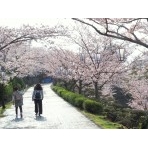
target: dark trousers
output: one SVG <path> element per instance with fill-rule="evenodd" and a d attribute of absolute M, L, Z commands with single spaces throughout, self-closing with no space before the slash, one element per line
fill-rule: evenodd
<path fill-rule="evenodd" d="M 42 100 L 41 99 L 39 100 L 34 100 L 35 106 L 35 113 L 37 114 L 39 111 L 39 114 L 42 114 Z"/>
<path fill-rule="evenodd" d="M 23 106 L 17 106 L 16 108 L 15 106 L 15 111 L 17 115 L 18 113 L 18 108 L 19 107 L 20 111 L 21 114 L 22 112 L 22 107 Z"/>

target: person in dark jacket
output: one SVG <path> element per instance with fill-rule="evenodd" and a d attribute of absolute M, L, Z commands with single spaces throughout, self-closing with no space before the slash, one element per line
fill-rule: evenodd
<path fill-rule="evenodd" d="M 34 101 L 35 107 L 35 113 L 36 117 L 38 114 L 40 116 L 42 114 L 43 110 L 42 106 L 43 94 L 43 89 L 41 85 L 42 84 L 37 83 L 39 84 L 36 84 L 35 88 L 34 86 L 34 90 L 32 96 L 32 101 Z"/>
<path fill-rule="evenodd" d="M 18 118 L 18 107 L 20 110 L 20 115 L 22 119 L 23 117 L 23 112 L 22 108 L 23 102 L 23 95 L 18 89 L 18 87 L 14 87 L 13 91 L 14 91 L 12 95 L 12 99 L 13 105 L 15 105 L 16 118 Z"/>

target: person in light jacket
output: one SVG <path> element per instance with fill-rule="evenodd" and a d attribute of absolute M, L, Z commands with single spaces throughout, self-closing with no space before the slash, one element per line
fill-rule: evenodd
<path fill-rule="evenodd" d="M 18 118 L 18 107 L 20 110 L 20 117 L 23 118 L 23 111 L 22 107 L 23 103 L 23 95 L 18 89 L 18 87 L 14 87 L 13 90 L 14 91 L 12 95 L 12 99 L 13 105 L 15 105 L 16 118 Z"/>
<path fill-rule="evenodd" d="M 43 110 L 42 106 L 43 94 L 43 89 L 41 85 L 42 84 L 37 83 L 39 84 L 36 84 L 35 88 L 34 86 L 34 90 L 32 96 L 32 101 L 34 101 L 35 107 L 35 113 L 36 117 L 38 114 L 40 116 L 42 114 Z"/>

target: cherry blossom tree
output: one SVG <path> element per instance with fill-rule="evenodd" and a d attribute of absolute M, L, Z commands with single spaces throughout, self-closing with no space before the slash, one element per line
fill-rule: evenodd
<path fill-rule="evenodd" d="M 122 88 L 124 94 L 131 94 L 132 99 L 129 103 L 128 101 L 128 105 L 135 109 L 146 110 L 148 109 L 148 78 L 147 80 L 145 73 L 146 75 L 146 69 L 143 62 L 142 61 L 142 57 L 138 57 L 138 60 L 136 57 L 135 60 L 130 66 L 127 72 L 122 75 L 121 76 L 119 79 L 115 79 L 114 82 L 118 82 L 113 84 L 117 86 L 120 88 Z"/>
<path fill-rule="evenodd" d="M 54 27 L 46 26 L 45 25 L 35 26 L 23 25 L 22 27 L 18 28 L 0 27 L 0 31 L 1 35 L 0 40 L 0 66 L 4 67 L 7 72 L 9 70 L 5 68 L 7 68 L 11 67 L 11 72 L 13 68 L 13 72 L 14 72 L 16 76 L 16 70 L 20 77 L 20 73 L 26 73 L 25 70 L 27 69 L 23 69 L 24 65 L 24 62 L 22 62 L 23 60 L 25 61 L 31 56 L 28 54 L 33 54 L 29 52 L 29 50 L 24 50 L 19 48 L 18 47 L 25 43 L 29 45 L 33 41 L 43 40 L 49 43 L 52 43 L 51 38 L 56 38 L 62 36 L 66 36 L 67 34 L 67 30 L 61 25 L 60 27 L 59 25 Z M 10 56 L 7 56 L 9 50 L 11 50 L 11 48 L 13 52 L 9 52 L 9 55 L 11 55 L 11 62 L 9 61 L 8 63 L 8 57 L 7 59 L 7 67 L 6 64 L 6 56 L 9 57 Z M 30 58 L 27 63 L 30 61 L 30 63 L 32 63 L 31 60 L 33 58 Z M 14 65 L 18 65 L 15 63 L 19 63 L 20 61 L 19 67 Z M 23 55 L 24 53 L 24 51 L 27 51 L 29 53 L 25 53 L 25 55 Z M 32 70 L 34 68 L 30 68 L 30 73 Z M 16 50 L 17 49 L 20 51 L 16 52 Z M 39 60 L 38 62 L 35 63 L 39 63 Z M 20 56 L 21 58 L 18 57 Z"/>
<path fill-rule="evenodd" d="M 116 51 L 121 48 L 126 47 L 125 44 L 123 44 L 119 46 L 115 44 L 113 40 L 104 37 L 104 38 L 99 36 L 92 30 L 91 30 L 87 27 L 82 26 L 82 28 L 78 28 L 77 31 L 78 31 L 76 35 L 72 36 L 72 40 L 77 44 L 79 45 L 81 52 L 79 56 L 80 56 L 80 66 L 77 73 L 81 74 L 79 79 L 80 83 L 78 84 L 82 85 L 83 80 L 85 84 L 93 84 L 95 89 L 96 98 L 100 97 L 98 96 L 98 90 L 101 90 L 105 84 L 111 81 L 112 77 L 116 76 L 117 74 L 121 72 L 121 66 L 123 71 L 124 70 L 123 65 L 124 64 L 118 60 Z"/>
<path fill-rule="evenodd" d="M 94 29 L 97 33 L 103 36 L 104 36 L 116 39 L 123 41 L 128 41 L 128 42 L 136 44 L 142 46 L 146 48 L 148 48 L 148 43 L 147 45 L 148 40 L 147 35 L 148 31 L 147 28 L 148 20 L 145 18 L 89 18 L 85 19 L 73 18 L 73 20 L 75 20 L 89 26 Z"/>
<path fill-rule="evenodd" d="M 11 50 L 8 50 L 7 55 L 3 55 L 3 59 L 5 56 L 5 60 L 2 64 L 2 61 L 1 64 L 5 67 L 6 71 L 6 79 L 9 80 L 11 76 L 11 78 L 12 78 L 16 76 L 18 77 L 31 76 L 39 75 L 41 72 L 45 71 L 44 63 L 44 59 L 46 55 L 46 51 L 44 49 L 40 48 L 36 48 L 30 47 L 30 45 L 25 44 L 21 44 L 16 47 L 15 45 L 13 49 L 11 46 Z"/>
<path fill-rule="evenodd" d="M 130 76 L 129 75 L 130 79 L 129 83 L 125 83 L 129 86 L 127 87 L 129 91 L 132 95 L 134 99 L 131 103 L 130 105 L 135 108 L 139 109 L 146 110 L 148 109 L 148 88 L 147 90 L 148 86 L 148 79 L 147 79 L 145 74 L 148 73 L 145 71 L 147 71 L 145 66 L 142 64 L 144 64 L 142 58 L 141 60 L 139 59 L 137 63 L 137 67 L 135 64 L 134 66 L 134 70 L 133 68 L 134 72 Z"/>
<path fill-rule="evenodd" d="M 1 33 L 0 42 L 0 51 L 6 48 L 10 47 L 10 45 L 18 43 L 20 43 L 28 41 L 35 40 L 48 39 L 48 41 L 50 41 L 49 38 L 53 37 L 62 36 L 66 34 L 66 30 L 62 27 L 64 26 L 58 26 L 53 27 L 41 25 L 40 27 L 31 26 L 27 25 L 23 25 L 22 27 L 18 28 L 12 28 L 4 27 L 0 27 L 0 35 Z"/>

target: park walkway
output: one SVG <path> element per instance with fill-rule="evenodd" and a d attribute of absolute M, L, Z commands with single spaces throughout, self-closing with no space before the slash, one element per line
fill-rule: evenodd
<path fill-rule="evenodd" d="M 100 128 L 82 114 L 74 107 L 72 106 L 57 95 L 54 93 L 50 87 L 52 85 L 48 84 L 46 84 L 41 86 L 43 86 L 44 95 L 43 106 L 43 113 L 41 117 L 36 117 L 34 111 L 34 103 L 31 98 L 32 97 L 33 87 L 31 87 L 25 92 L 24 96 L 23 115 L 23 119 L 19 118 L 15 118 L 15 114 L 14 107 L 13 104 L 10 109 L 8 109 L 3 113 L 7 116 L 0 118 L 0 129 L 98 129 Z"/>

